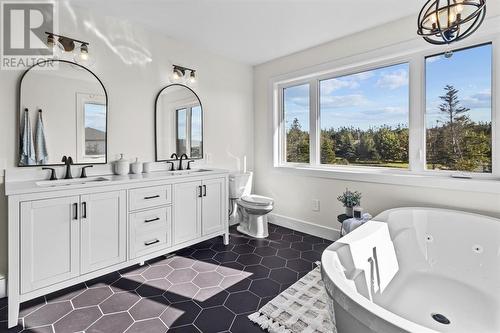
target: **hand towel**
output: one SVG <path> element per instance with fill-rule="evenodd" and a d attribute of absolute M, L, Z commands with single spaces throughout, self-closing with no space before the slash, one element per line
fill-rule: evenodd
<path fill-rule="evenodd" d="M 42 116 L 42 110 L 39 110 L 38 115 L 36 126 L 35 141 L 36 163 L 40 165 L 47 164 L 48 160 L 48 151 L 46 146 L 46 142 L 44 126 Z"/>
<path fill-rule="evenodd" d="M 36 159 L 33 141 L 31 124 L 30 122 L 29 113 L 28 109 L 25 109 L 22 115 L 22 120 L 20 132 L 21 135 L 20 140 L 20 165 L 36 165 Z"/>

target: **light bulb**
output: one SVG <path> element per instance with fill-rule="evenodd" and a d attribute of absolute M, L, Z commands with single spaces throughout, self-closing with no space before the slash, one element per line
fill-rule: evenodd
<path fill-rule="evenodd" d="M 83 43 L 80 47 L 80 52 L 75 52 L 74 58 L 75 59 L 73 60 L 79 64 L 86 65 L 92 65 L 92 58 L 89 53 L 88 48 L 88 44 Z"/>
<path fill-rule="evenodd" d="M 456 3 L 455 9 L 456 9 L 457 14 L 461 14 L 462 13 L 464 9 L 463 0 L 458 0 L 454 3 Z"/>
<path fill-rule="evenodd" d="M 189 81 L 189 83 L 194 84 L 197 82 L 196 75 L 195 76 L 195 71 L 193 71 L 195 70 L 191 71 Z"/>

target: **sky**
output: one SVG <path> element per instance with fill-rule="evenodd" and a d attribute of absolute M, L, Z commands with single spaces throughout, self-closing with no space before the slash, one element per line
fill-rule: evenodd
<path fill-rule="evenodd" d="M 106 107 L 105 105 L 90 103 L 85 103 L 85 128 L 93 128 L 105 132 L 106 130 Z"/>
<path fill-rule="evenodd" d="M 446 84 L 450 84 L 459 90 L 459 97 L 462 106 L 470 108 L 469 116 L 473 121 L 491 122 L 491 103 L 492 67 L 492 47 L 490 43 L 479 47 L 454 52 L 452 57 L 448 59 L 441 55 L 432 57 L 426 59 L 426 78 L 427 84 L 426 89 L 427 109 L 426 119 L 428 128 L 436 125 L 436 120 L 442 121 L 444 118 L 438 108 L 441 103 L 439 96 L 443 95 L 443 88 Z"/>
<path fill-rule="evenodd" d="M 326 129 L 352 126 L 366 130 L 372 127 L 387 125 L 394 127 L 400 125 L 408 126 L 409 118 L 409 65 L 405 63 L 350 75 L 320 81 L 320 104 L 321 128 Z M 429 124 L 435 124 L 437 118 L 443 119 L 437 110 L 439 103 L 439 98 L 446 84 L 453 84 L 460 92 L 460 96 L 464 106 L 471 108 L 470 116 L 475 121 L 489 121 L 491 117 L 491 46 L 487 45 L 474 49 L 455 52 L 452 58 L 447 59 L 442 56 L 427 58 L 426 65 L 427 86 L 426 88 L 427 120 Z M 285 89 L 284 94 L 285 115 L 287 128 L 291 126 L 293 119 L 298 118 L 303 130 L 309 130 L 309 86 L 307 84 Z"/>

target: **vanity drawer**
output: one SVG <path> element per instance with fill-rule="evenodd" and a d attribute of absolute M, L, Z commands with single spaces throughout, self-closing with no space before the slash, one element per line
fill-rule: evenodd
<path fill-rule="evenodd" d="M 147 254 L 167 248 L 170 246 L 170 235 L 167 228 L 161 228 L 146 232 L 142 232 L 136 233 L 134 243 L 132 257 L 136 258 Z"/>
<path fill-rule="evenodd" d="M 157 208 L 130 214 L 130 224 L 134 231 L 138 233 L 145 232 L 153 229 L 157 229 L 163 227 L 168 227 L 171 223 L 171 207 L 164 207 L 162 208 Z"/>
<path fill-rule="evenodd" d="M 136 210 L 154 207 L 163 205 L 170 204 L 172 196 L 171 193 L 171 185 L 166 185 L 162 186 L 156 186 L 143 188 L 133 189 L 129 191 L 129 202 L 130 210 Z"/>

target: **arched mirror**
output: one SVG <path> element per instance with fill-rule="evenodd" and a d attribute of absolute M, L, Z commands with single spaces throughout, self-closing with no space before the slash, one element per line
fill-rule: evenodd
<path fill-rule="evenodd" d="M 156 161 L 163 161 L 171 159 L 172 154 L 175 153 L 179 156 L 184 153 L 190 158 L 195 159 L 199 159 L 203 158 L 203 110 L 201 102 L 196 93 L 188 87 L 180 84 L 172 84 L 162 89 L 157 96 L 155 104 L 155 130 L 156 152 Z"/>
<path fill-rule="evenodd" d="M 88 69 L 78 64 L 63 60 L 47 60 L 34 65 L 23 74 L 20 84 L 19 120 L 20 138 L 18 153 L 18 166 L 61 165 L 62 155 L 71 156 L 74 164 L 105 164 L 107 160 L 107 94 L 105 88 L 99 78 Z"/>

